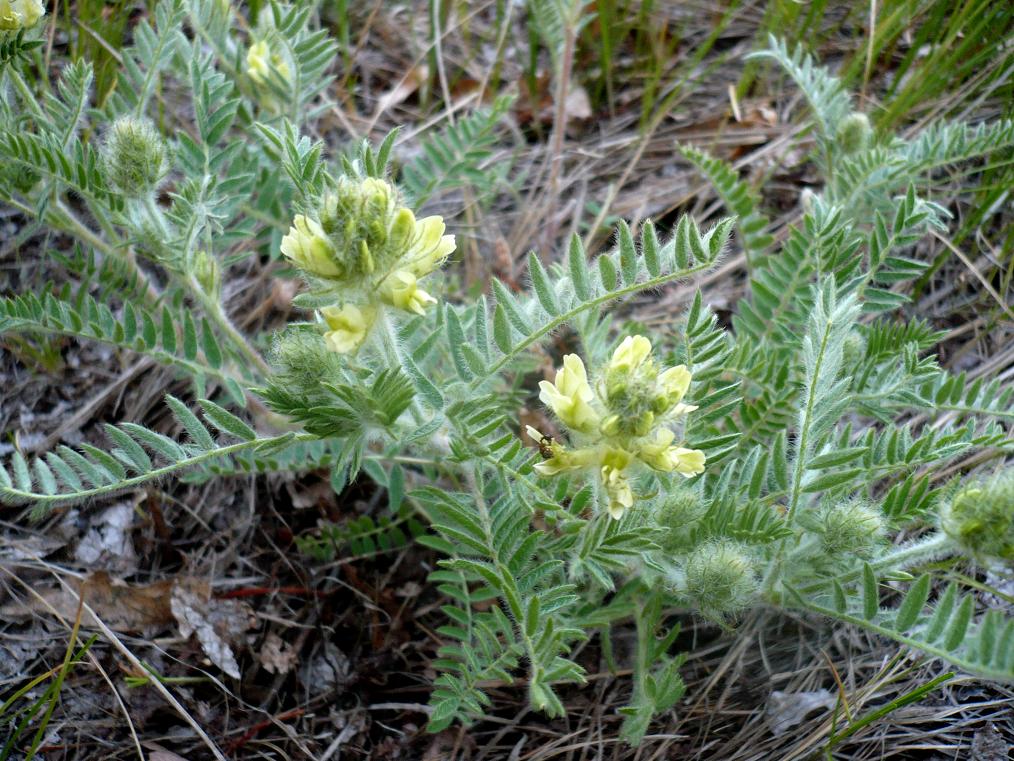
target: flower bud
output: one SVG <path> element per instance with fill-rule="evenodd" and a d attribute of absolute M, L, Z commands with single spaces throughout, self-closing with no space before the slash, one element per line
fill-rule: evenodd
<path fill-rule="evenodd" d="M 686 559 L 684 565 L 684 575 L 685 593 L 703 613 L 724 616 L 744 609 L 755 599 L 759 586 L 752 561 L 740 543 L 726 539 L 720 539 L 697 547 Z"/>
<path fill-rule="evenodd" d="M 121 117 L 112 126 L 105 143 L 103 155 L 106 174 L 110 183 L 127 198 L 141 198 L 153 192 L 168 170 L 167 148 L 163 139 L 151 122 L 130 117 Z"/>
<path fill-rule="evenodd" d="M 217 261 L 214 256 L 203 250 L 199 250 L 194 256 L 192 264 L 192 272 L 206 294 L 219 297 L 221 283 L 221 272 Z"/>
<path fill-rule="evenodd" d="M 853 112 L 840 121 L 837 131 L 837 138 L 843 152 L 849 154 L 865 149 L 870 144 L 873 133 L 868 117 L 864 114 L 859 112 Z"/>
<path fill-rule="evenodd" d="M 41 0 L 0 0 L 0 31 L 6 31 L 15 32 L 35 26 L 45 13 L 45 8 Z"/>
<path fill-rule="evenodd" d="M 800 196 L 800 201 L 804 214 L 812 214 L 814 210 L 815 200 L 817 196 L 810 188 L 804 188 Z"/>
<path fill-rule="evenodd" d="M 339 377 L 344 360 L 337 354 L 322 347 L 320 334 L 310 325 L 288 327 L 275 338 L 272 351 L 272 363 L 276 369 L 278 384 L 294 395 L 303 398 L 310 404 L 318 402 L 324 403 L 329 394 L 322 385 L 322 381 Z"/>
<path fill-rule="evenodd" d="M 679 487 L 666 494 L 656 509 L 655 520 L 662 533 L 658 542 L 664 551 L 671 552 L 689 544 L 691 530 L 707 511 L 707 506 L 697 489 Z"/>
<path fill-rule="evenodd" d="M 853 329 L 846 337 L 843 347 L 843 354 L 842 363 L 844 368 L 855 368 L 865 358 L 867 345 L 865 336 L 857 330 Z"/>
<path fill-rule="evenodd" d="M 1001 561 L 1014 566 L 1014 471 L 1007 471 L 988 480 L 966 486 L 956 493 L 942 513 L 942 527 L 945 533 L 966 552 L 976 558 Z"/>
<path fill-rule="evenodd" d="M 886 528 L 883 516 L 877 508 L 862 500 L 848 500 L 841 502 L 834 502 L 823 505 L 815 516 L 814 520 L 804 525 L 820 537 L 822 552 L 830 559 L 846 555 L 855 555 L 861 557 L 869 557 L 882 539 Z"/>

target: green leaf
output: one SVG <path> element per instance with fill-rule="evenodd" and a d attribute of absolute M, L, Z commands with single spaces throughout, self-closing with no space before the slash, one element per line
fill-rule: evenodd
<path fill-rule="evenodd" d="M 545 311 L 552 316 L 559 314 L 559 309 L 551 281 L 539 258 L 535 252 L 531 251 L 528 257 L 528 269 L 537 298 Z"/>
<path fill-rule="evenodd" d="M 945 632 L 943 646 L 950 651 L 955 651 L 963 642 L 974 611 L 974 598 L 970 595 L 965 595 L 954 614 L 948 623 Z"/>
<path fill-rule="evenodd" d="M 618 241 L 620 266 L 624 284 L 629 285 L 637 282 L 638 270 L 637 251 L 630 228 L 625 221 L 620 220 L 618 231 Z"/>
<path fill-rule="evenodd" d="M 911 587 L 899 607 L 895 624 L 895 629 L 903 633 L 912 627 L 925 606 L 930 590 L 931 577 L 924 573 L 919 578 Z"/>
<path fill-rule="evenodd" d="M 814 479 L 801 488 L 801 493 L 813 493 L 825 491 L 850 482 L 865 471 L 861 468 L 855 468 L 842 471 L 835 471 L 825 474 Z"/>
<path fill-rule="evenodd" d="M 610 292 L 616 289 L 617 281 L 617 274 L 615 265 L 609 255 L 603 254 L 598 257 L 598 266 L 600 278 L 605 291 Z"/>
<path fill-rule="evenodd" d="M 494 309 L 493 334 L 494 340 L 498 348 L 506 355 L 512 349 L 511 333 L 511 329 L 504 306 L 498 303 Z"/>
<path fill-rule="evenodd" d="M 839 448 L 833 451 L 813 458 L 807 463 L 806 468 L 813 470 L 825 468 L 846 463 L 863 456 L 867 453 L 868 447 L 863 446 L 857 447 Z"/>
<path fill-rule="evenodd" d="M 171 395 L 166 395 L 165 400 L 179 423 L 183 426 L 192 441 L 201 449 L 207 451 L 215 448 L 215 441 L 205 426 L 197 417 L 182 401 Z"/>
<path fill-rule="evenodd" d="M 879 611 L 879 592 L 877 579 L 873 570 L 869 563 L 864 563 L 863 570 L 863 589 L 862 591 L 863 615 L 866 620 L 870 621 L 874 619 Z"/>
<path fill-rule="evenodd" d="M 592 294 L 588 273 L 589 265 L 584 247 L 579 236 L 575 233 L 571 237 L 568 252 L 568 265 L 575 292 L 579 300 L 586 301 L 590 299 Z"/>
<path fill-rule="evenodd" d="M 206 399 L 199 399 L 198 401 L 202 408 L 205 416 L 209 422 L 223 433 L 227 433 L 243 441 L 253 441 L 257 438 L 256 431 L 239 418 L 215 403 Z"/>

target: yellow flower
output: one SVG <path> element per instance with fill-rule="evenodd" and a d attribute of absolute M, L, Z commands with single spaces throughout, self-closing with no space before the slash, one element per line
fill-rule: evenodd
<path fill-rule="evenodd" d="M 608 510 L 611 517 L 617 520 L 621 518 L 626 509 L 633 506 L 633 494 L 626 473 L 626 469 L 632 461 L 632 456 L 626 450 L 612 449 L 605 452 L 602 458 L 600 473 L 603 485 L 609 498 Z"/>
<path fill-rule="evenodd" d="M 652 348 L 650 341 L 645 336 L 627 336 L 615 350 L 608 367 L 608 371 L 619 371 L 632 372 L 651 354 Z"/>
<path fill-rule="evenodd" d="M 705 455 L 703 451 L 680 447 L 676 447 L 669 450 L 670 456 L 675 463 L 674 470 L 682 475 L 686 478 L 689 478 L 704 472 L 705 468 Z"/>
<path fill-rule="evenodd" d="M 561 421 L 572 429 L 587 433 L 593 432 L 598 428 L 599 416 L 590 404 L 594 394 L 588 382 L 585 367 L 580 357 L 574 354 L 564 356 L 563 367 L 556 373 L 555 384 L 548 381 L 540 382 L 540 400 L 554 411 Z"/>
<path fill-rule="evenodd" d="M 689 387 L 691 380 L 691 375 L 685 365 L 679 365 L 666 370 L 659 375 L 658 382 L 667 397 L 671 406 L 681 402 Z"/>
<path fill-rule="evenodd" d="M 667 428 L 657 431 L 654 439 L 640 444 L 637 453 L 639 459 L 653 469 L 663 472 L 677 472 L 688 478 L 704 471 L 705 457 L 703 451 L 671 446 L 675 436 L 674 432 Z"/>
<path fill-rule="evenodd" d="M 441 216 L 431 216 L 415 222 L 411 244 L 403 259 L 403 265 L 417 276 L 421 277 L 437 269 L 455 249 L 455 236 L 444 234 L 446 227 Z"/>
<path fill-rule="evenodd" d="M 544 461 L 534 465 L 534 469 L 541 475 L 552 476 L 564 471 L 575 470 L 594 465 L 597 458 L 597 452 L 592 449 L 566 450 L 563 446 L 551 438 L 546 436 L 529 424 L 525 429 L 529 437 L 540 445 L 540 450 L 545 454 L 547 449 L 549 454 Z"/>
<path fill-rule="evenodd" d="M 303 269 L 314 275 L 326 278 L 338 278 L 344 274 L 344 267 L 336 261 L 335 248 L 318 222 L 303 215 L 296 215 L 288 234 L 282 239 L 281 252 Z"/>
<path fill-rule="evenodd" d="M 277 54 L 272 54 L 266 40 L 261 40 L 251 46 L 246 56 L 247 66 L 247 73 L 254 82 L 260 85 L 266 84 L 270 76 L 272 66 L 284 80 L 288 80 L 290 73 L 289 67 L 283 58 Z"/>
<path fill-rule="evenodd" d="M 374 321 L 376 314 L 374 308 L 370 307 L 361 308 L 353 304 L 347 304 L 343 306 L 332 306 L 321 309 L 321 313 L 330 330 L 323 335 L 329 349 L 342 354 L 354 352 L 364 341 Z"/>
<path fill-rule="evenodd" d="M 437 299 L 418 287 L 416 275 L 404 270 L 397 270 L 387 277 L 381 285 L 380 291 L 382 299 L 387 303 L 401 309 L 424 316 L 426 306 L 437 303 Z"/>
<path fill-rule="evenodd" d="M 45 8 L 40 0 L 0 0 L 0 30 L 14 31 L 35 26 L 39 20 L 45 13 Z"/>

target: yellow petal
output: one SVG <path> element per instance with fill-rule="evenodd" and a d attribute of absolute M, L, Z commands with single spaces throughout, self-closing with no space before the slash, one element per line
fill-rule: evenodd
<path fill-rule="evenodd" d="M 340 353 L 352 353 L 362 344 L 374 322 L 376 314 L 375 309 L 368 307 L 361 308 L 353 304 L 347 304 L 340 307 L 334 306 L 321 309 L 321 314 L 330 329 L 324 336 L 325 342 L 330 350 Z"/>
<path fill-rule="evenodd" d="M 638 367 L 651 353 L 652 349 L 651 343 L 646 337 L 639 335 L 635 336 L 627 336 L 615 350 L 609 365 L 609 370 L 620 371 L 631 371 Z"/>

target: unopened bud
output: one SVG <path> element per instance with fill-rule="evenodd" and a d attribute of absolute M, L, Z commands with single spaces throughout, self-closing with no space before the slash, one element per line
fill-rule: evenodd
<path fill-rule="evenodd" d="M 204 250 L 200 250 L 194 255 L 192 264 L 194 276 L 206 294 L 217 297 L 220 293 L 221 281 L 221 274 L 219 265 L 215 257 Z"/>
<path fill-rule="evenodd" d="M 829 503 L 822 508 L 808 527 L 820 536 L 822 552 L 830 558 L 845 555 L 855 555 L 867 558 L 883 537 L 885 529 L 883 516 L 877 508 L 862 500 L 848 500 L 843 502 Z"/>
<path fill-rule="evenodd" d="M 707 506 L 696 489 L 679 487 L 666 495 L 656 511 L 655 520 L 662 533 L 657 541 L 664 551 L 671 552 L 689 544 L 691 531 L 707 510 Z"/>
<path fill-rule="evenodd" d="M 859 112 L 853 112 L 842 119 L 838 126 L 837 137 L 842 150 L 847 154 L 855 153 L 868 147 L 871 141 L 873 133 L 868 117 L 864 114 Z"/>
<path fill-rule="evenodd" d="M 114 123 L 105 142 L 103 157 L 107 176 L 111 184 L 124 195 L 131 198 L 141 198 L 153 192 L 168 170 L 167 148 L 163 138 L 149 121 L 124 116 Z"/>
<path fill-rule="evenodd" d="M 1007 471 L 988 480 L 967 486 L 958 491 L 943 511 L 942 527 L 946 534 L 967 553 L 978 558 L 1004 561 L 1008 564 L 1014 564 L 1014 471 Z"/>
<path fill-rule="evenodd" d="M 687 558 L 684 565 L 685 593 L 704 614 L 723 616 L 742 610 L 749 606 L 756 597 L 759 586 L 754 570 L 754 564 L 742 545 L 732 540 L 722 539 L 699 546 Z"/>

